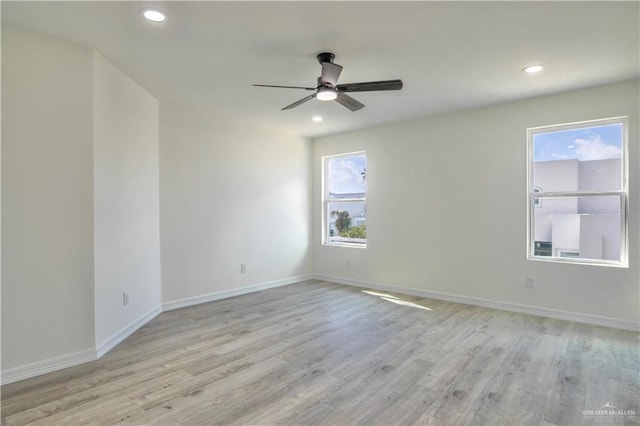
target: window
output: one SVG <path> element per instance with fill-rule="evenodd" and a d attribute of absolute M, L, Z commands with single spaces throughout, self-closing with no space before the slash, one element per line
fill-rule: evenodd
<path fill-rule="evenodd" d="M 621 266 L 627 266 L 627 210 L 628 206 L 627 165 L 627 119 L 625 117 L 527 129 L 528 157 L 528 259 Z"/>
<path fill-rule="evenodd" d="M 357 152 L 340 155 L 323 157 L 323 225 L 324 243 L 330 245 L 345 245 L 357 247 L 366 247 L 366 207 L 367 161 L 365 152 Z"/>

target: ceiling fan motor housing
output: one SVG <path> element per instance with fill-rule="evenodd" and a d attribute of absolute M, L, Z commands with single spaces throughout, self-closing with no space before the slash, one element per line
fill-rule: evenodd
<path fill-rule="evenodd" d="M 328 52 L 324 52 L 317 55 L 317 58 L 320 64 L 324 62 L 333 63 L 335 56 L 333 53 Z"/>
<path fill-rule="evenodd" d="M 325 87 L 332 87 L 330 84 L 322 81 L 322 76 L 321 76 L 317 78 L 317 84 L 316 89 L 319 89 Z"/>

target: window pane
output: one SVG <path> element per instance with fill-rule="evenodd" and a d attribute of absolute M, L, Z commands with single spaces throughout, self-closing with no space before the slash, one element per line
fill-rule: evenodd
<path fill-rule="evenodd" d="M 533 134 L 533 186 L 540 188 L 542 192 L 583 191 L 617 190 L 622 189 L 622 165 L 623 123 L 537 133 Z"/>
<path fill-rule="evenodd" d="M 535 256 L 572 257 L 583 259 L 621 261 L 621 231 L 624 219 L 621 209 L 623 195 L 607 195 L 605 196 L 559 197 L 536 197 L 539 201 L 539 206 L 533 209 L 533 248 Z"/>
<path fill-rule="evenodd" d="M 336 242 L 366 244 L 366 206 L 365 202 L 329 202 L 328 207 L 327 216 L 328 220 L 327 239 L 328 242 Z"/>
<path fill-rule="evenodd" d="M 329 158 L 327 162 L 327 190 L 328 200 L 332 200 L 350 198 L 366 198 L 366 154 L 359 154 L 351 156 L 344 156 L 333 158 Z"/>

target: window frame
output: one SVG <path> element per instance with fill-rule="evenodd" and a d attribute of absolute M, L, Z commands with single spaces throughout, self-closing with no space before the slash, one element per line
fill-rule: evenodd
<path fill-rule="evenodd" d="M 329 160 L 364 155 L 367 159 L 366 151 L 357 151 L 345 153 L 321 156 L 322 168 L 322 244 L 326 246 L 331 246 L 357 248 L 366 248 L 368 238 L 365 238 L 365 242 L 361 243 L 342 241 L 330 241 L 330 227 L 329 222 L 330 218 L 329 209 L 329 204 L 335 204 L 360 202 L 364 203 L 366 212 L 367 198 L 367 194 L 365 191 L 365 197 L 361 198 L 329 199 L 328 176 L 328 164 Z"/>
<path fill-rule="evenodd" d="M 527 166 L 526 193 L 527 229 L 526 234 L 527 260 L 550 262 L 603 266 L 622 267 L 628 268 L 628 249 L 629 245 L 628 236 L 629 199 L 628 162 L 628 135 L 629 129 L 628 116 L 615 117 L 582 121 L 555 125 L 550 125 L 527 128 L 526 133 L 526 141 L 527 145 L 526 156 Z M 534 163 L 533 140 L 535 135 L 542 133 L 547 133 L 573 129 L 577 129 L 609 125 L 622 124 L 621 175 L 621 188 L 614 190 L 590 191 L 573 191 L 545 192 L 539 187 L 534 185 Z M 553 256 L 553 250 L 551 256 L 535 255 L 535 209 L 542 204 L 542 199 L 568 198 L 603 197 L 606 196 L 617 196 L 620 200 L 620 213 L 621 217 L 620 236 L 620 260 L 594 259 L 586 259 L 571 257 Z M 541 191 L 536 193 L 536 189 Z"/>

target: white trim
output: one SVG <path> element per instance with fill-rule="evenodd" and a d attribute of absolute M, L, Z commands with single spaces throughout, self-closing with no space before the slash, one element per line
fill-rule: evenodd
<path fill-rule="evenodd" d="M 313 279 L 309 274 L 308 276 L 298 276 L 277 280 L 265 282 L 240 288 L 210 293 L 202 295 L 191 297 L 165 302 L 162 305 L 162 311 L 164 312 L 183 308 L 228 298 L 246 294 L 267 289 L 296 283 Z"/>
<path fill-rule="evenodd" d="M 635 321 L 614 318 L 561 310 L 486 299 L 412 288 L 407 288 L 360 280 L 317 274 L 314 279 L 364 288 L 369 288 L 382 291 L 388 291 L 403 294 L 428 298 L 495 309 L 569 321 L 625 330 L 640 332 L 640 323 Z"/>
<path fill-rule="evenodd" d="M 88 349 L 70 354 L 66 354 L 5 370 L 0 371 L 0 385 L 8 384 L 58 370 L 96 360 L 100 358 L 136 331 L 158 315 L 163 312 L 182 308 L 272 288 L 301 282 L 313 279 L 312 275 L 304 275 L 261 283 L 241 288 L 212 293 L 163 303 L 142 316 L 100 344 L 96 343 L 96 348 Z"/>
<path fill-rule="evenodd" d="M 150 311 L 142 316 L 113 335 L 103 342 L 99 344 L 96 341 L 96 349 L 97 359 L 99 359 L 116 346 L 162 312 L 162 306 L 158 305 Z"/>
<path fill-rule="evenodd" d="M 84 350 L 69 354 L 62 355 L 42 360 L 32 363 L 8 369 L 1 372 L 0 384 L 3 385 L 15 382 L 69 367 L 96 360 L 97 359 L 96 352 L 94 348 Z"/>

